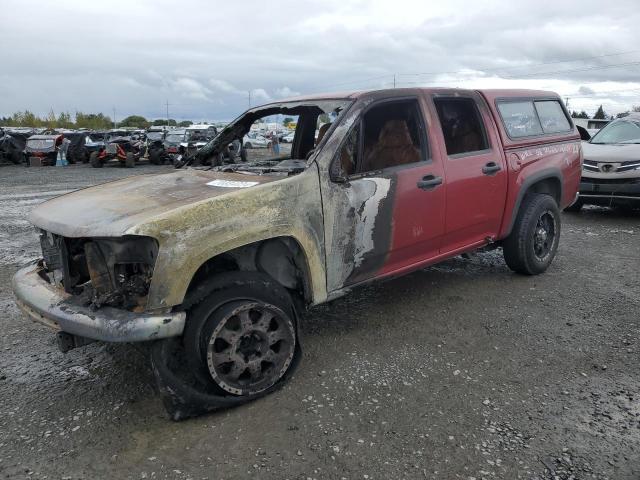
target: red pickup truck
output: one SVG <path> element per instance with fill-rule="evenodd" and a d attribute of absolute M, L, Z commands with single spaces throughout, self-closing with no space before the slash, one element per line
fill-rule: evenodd
<path fill-rule="evenodd" d="M 57 330 L 63 351 L 93 340 L 112 342 L 153 341 L 152 359 L 165 402 L 175 419 L 207 409 L 236 404 L 266 394 L 283 383 L 300 356 L 298 319 L 304 308 L 334 299 L 367 282 L 402 274 L 481 247 L 502 247 L 507 266 L 528 276 L 546 271 L 557 252 L 561 225 L 560 210 L 575 202 L 582 166 L 581 139 L 558 95 L 548 92 L 517 90 L 396 89 L 294 98 L 257 107 L 245 112 L 198 152 L 180 161 L 185 167 L 170 173 L 133 177 L 68 194 L 38 206 L 29 218 L 40 230 L 43 258 L 17 272 L 13 284 L 18 304 L 32 318 Z M 278 118 L 287 118 L 287 128 L 296 127 L 292 143 L 281 144 L 279 152 L 244 152 L 262 157 L 215 167 L 228 145 Z"/>

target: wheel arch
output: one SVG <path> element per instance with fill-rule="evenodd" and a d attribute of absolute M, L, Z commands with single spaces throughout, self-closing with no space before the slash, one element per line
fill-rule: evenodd
<path fill-rule="evenodd" d="M 186 308 L 198 301 L 194 296 L 195 287 L 219 273 L 235 271 L 261 272 L 267 275 L 299 298 L 305 305 L 314 303 L 312 277 L 308 258 L 301 243 L 294 236 L 277 236 L 246 244 L 218 254 L 204 261 L 197 269 L 190 280 L 183 303 Z"/>
<path fill-rule="evenodd" d="M 524 199 L 527 194 L 534 193 L 542 193 L 552 196 L 560 209 L 563 196 L 563 188 L 562 173 L 560 169 L 554 168 L 548 168 L 528 175 L 524 180 L 519 190 L 507 227 L 504 232 L 503 236 L 509 235 L 512 230 Z"/>

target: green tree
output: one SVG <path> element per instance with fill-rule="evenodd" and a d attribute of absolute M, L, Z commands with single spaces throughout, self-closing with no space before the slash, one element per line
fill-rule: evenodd
<path fill-rule="evenodd" d="M 287 127 L 295 120 L 291 117 L 285 117 L 282 122 L 285 127 Z"/>
<path fill-rule="evenodd" d="M 58 117 L 56 123 L 57 123 L 57 127 L 62 128 L 72 128 L 75 126 L 71 119 L 71 116 L 69 112 L 61 112 Z"/>
<path fill-rule="evenodd" d="M 629 111 L 625 111 L 625 112 L 618 113 L 616 116 L 616 118 L 623 118 L 629 115 L 630 112 Z"/>
<path fill-rule="evenodd" d="M 123 127 L 147 128 L 149 126 L 149 122 L 144 117 L 137 115 L 132 115 L 123 119 L 119 124 L 122 128 Z"/>
<path fill-rule="evenodd" d="M 193 123 L 193 122 L 189 120 L 185 120 L 178 123 L 177 126 L 182 127 L 187 127 L 194 124 Z"/>
<path fill-rule="evenodd" d="M 76 128 L 86 128 L 96 130 L 105 130 L 109 129 L 113 127 L 113 123 L 110 117 L 106 116 L 102 113 L 96 114 L 85 114 L 81 112 L 76 112 Z"/>
<path fill-rule="evenodd" d="M 578 113 L 577 111 L 573 111 L 571 115 L 573 117 L 571 118 L 589 119 L 589 117 L 587 113 L 583 110 Z"/>
<path fill-rule="evenodd" d="M 609 117 L 608 116 L 604 110 L 602 105 L 600 105 L 593 117 L 593 119 L 606 119 Z"/>
<path fill-rule="evenodd" d="M 176 120 L 174 119 L 156 119 L 151 122 L 151 125 L 156 126 L 163 126 L 167 125 L 172 126 L 176 126 L 177 124 Z"/>

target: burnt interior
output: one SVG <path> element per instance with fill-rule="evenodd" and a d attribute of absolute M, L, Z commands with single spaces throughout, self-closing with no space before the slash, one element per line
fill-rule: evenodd
<path fill-rule="evenodd" d="M 68 293 L 85 298 L 89 304 L 96 308 L 106 305 L 133 310 L 144 309 L 158 249 L 157 242 L 151 238 L 130 236 L 119 238 L 67 238 L 43 231 L 40 235 L 43 257 L 44 273 L 50 283 L 62 288 Z"/>

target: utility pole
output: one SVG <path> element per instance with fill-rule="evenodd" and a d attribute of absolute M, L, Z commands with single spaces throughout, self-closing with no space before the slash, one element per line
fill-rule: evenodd
<path fill-rule="evenodd" d="M 116 110 L 114 105 L 113 107 L 113 127 L 115 130 L 116 126 Z"/>
<path fill-rule="evenodd" d="M 251 90 L 249 90 L 248 93 L 248 99 L 249 107 L 251 107 Z"/>
<path fill-rule="evenodd" d="M 395 90 L 396 86 L 396 74 L 394 74 L 393 77 L 393 87 Z"/>
<path fill-rule="evenodd" d="M 565 105 L 567 108 L 568 110 L 569 106 L 569 97 L 566 97 L 565 100 Z"/>
<path fill-rule="evenodd" d="M 167 127 L 169 127 L 169 103 L 167 98 L 166 101 L 166 113 L 167 123 Z"/>

